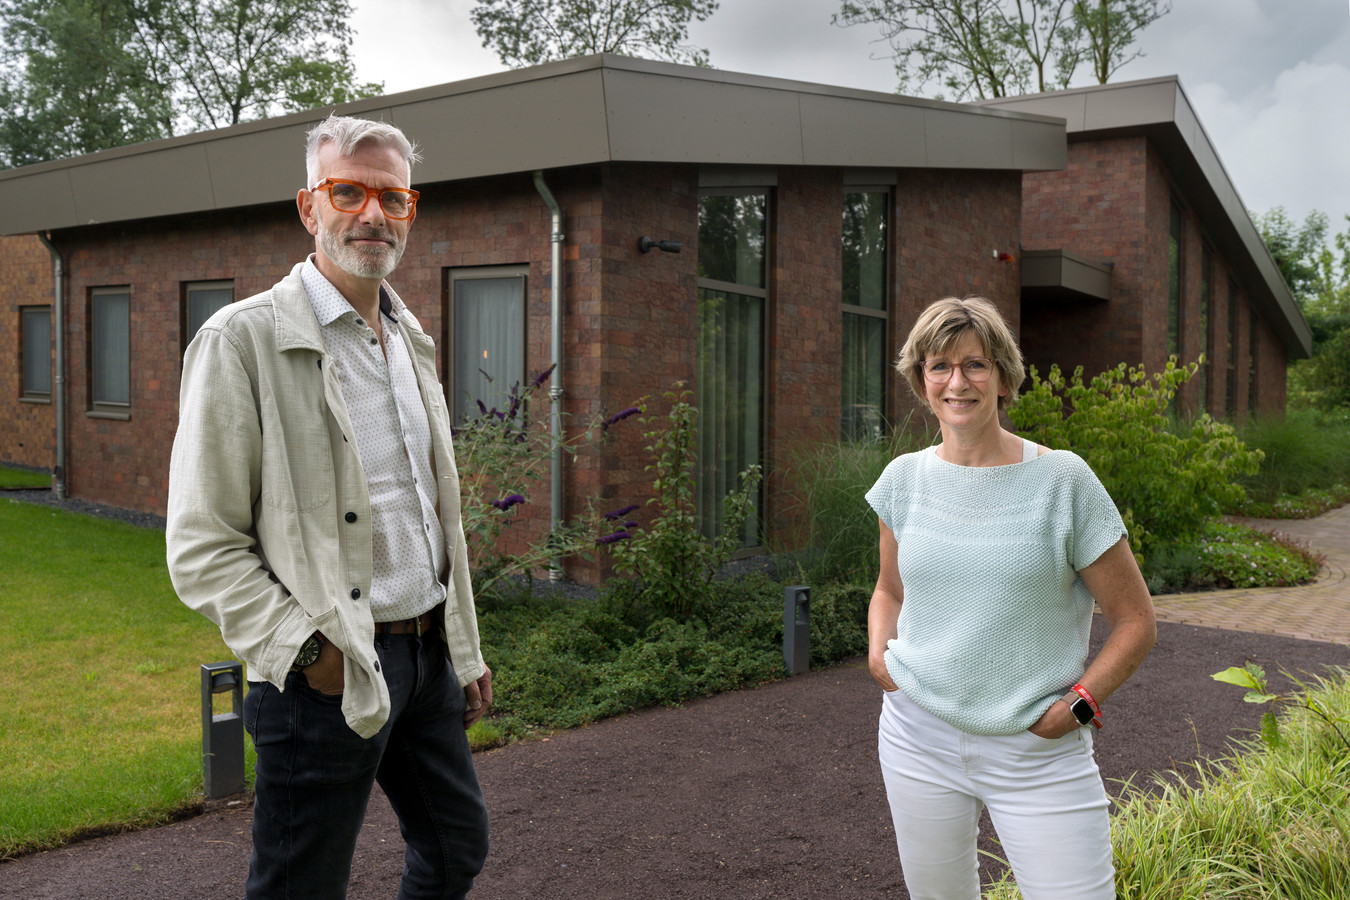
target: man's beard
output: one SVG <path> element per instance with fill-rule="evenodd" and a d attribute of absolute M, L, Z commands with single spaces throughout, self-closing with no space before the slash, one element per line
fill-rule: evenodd
<path fill-rule="evenodd" d="M 356 225 L 344 232 L 338 233 L 326 227 L 321 217 L 318 217 L 318 232 L 319 244 L 325 255 L 347 274 L 361 278 L 384 279 L 395 269 L 405 249 L 406 239 L 399 239 L 393 232 L 376 227 Z M 360 239 L 386 240 L 390 243 L 379 247 L 353 245 L 350 241 Z"/>

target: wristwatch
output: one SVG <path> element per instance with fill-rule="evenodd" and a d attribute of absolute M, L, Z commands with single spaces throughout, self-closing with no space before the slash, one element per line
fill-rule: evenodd
<path fill-rule="evenodd" d="M 305 640 L 292 666 L 292 671 L 298 671 L 314 663 L 318 660 L 324 640 L 321 634 L 316 632 Z"/>
<path fill-rule="evenodd" d="M 1061 699 L 1068 704 L 1070 709 L 1080 726 L 1093 721 L 1094 717 L 1094 711 L 1088 700 L 1080 695 L 1075 691 L 1071 690 L 1065 695 Z"/>

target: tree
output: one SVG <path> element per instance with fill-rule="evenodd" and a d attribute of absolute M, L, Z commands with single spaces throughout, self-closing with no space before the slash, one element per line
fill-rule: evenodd
<path fill-rule="evenodd" d="M 353 34 L 348 24 L 352 11 L 350 0 L 137 0 L 135 19 L 142 39 L 155 55 L 168 60 L 184 115 L 198 128 L 216 128 L 287 112 L 344 102 L 381 93 L 383 84 L 357 84 L 348 50 Z"/>
<path fill-rule="evenodd" d="M 891 47 L 901 90 L 922 93 L 930 89 L 951 91 L 953 100 L 986 99 L 1068 87 L 1083 58 L 1091 58 L 1102 83 L 1117 69 L 1140 54 L 1125 55 L 1142 28 L 1170 10 L 1163 0 L 842 0 L 840 11 L 831 18 L 835 25 L 879 24 L 883 38 Z"/>
<path fill-rule="evenodd" d="M 14 167 L 172 135 L 173 116 L 170 92 L 138 45 L 128 0 L 0 0 L 0 139 L 0 166 Z"/>
<path fill-rule="evenodd" d="M 358 84 L 348 55 L 350 0 L 0 0 L 0 166 L 24 165 L 302 109 L 340 103 L 381 92 L 382 84 Z"/>
<path fill-rule="evenodd" d="M 1327 410 L 1350 408 L 1350 228 L 1329 238 L 1329 219 L 1324 213 L 1314 210 L 1297 226 L 1280 206 L 1262 214 L 1254 214 L 1253 219 L 1312 331 L 1313 347 L 1311 358 L 1298 361 L 1289 370 L 1289 393 L 1291 404 Z M 1350 215 L 1345 220 L 1350 227 Z"/>
<path fill-rule="evenodd" d="M 689 23 L 708 19 L 718 7 L 718 0 L 481 0 L 469 14 L 485 47 L 493 48 L 503 63 L 516 68 L 549 61 L 599 53 L 613 53 L 707 66 L 708 50 L 687 45 Z"/>
<path fill-rule="evenodd" d="M 1074 5 L 1073 16 L 1084 40 L 1094 76 L 1099 84 L 1105 84 L 1119 68 L 1143 55 L 1141 50 L 1130 51 L 1142 29 L 1171 11 L 1170 1 L 1163 5 L 1157 0 L 1078 0 Z"/>

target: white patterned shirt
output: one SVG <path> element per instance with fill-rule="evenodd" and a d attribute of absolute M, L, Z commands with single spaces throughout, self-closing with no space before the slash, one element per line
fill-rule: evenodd
<path fill-rule="evenodd" d="M 302 269 L 302 280 L 340 383 L 354 433 L 355 444 L 367 480 L 372 518 L 372 578 L 370 604 L 375 622 L 400 620 L 420 615 L 445 600 L 448 563 L 443 531 L 437 514 L 439 493 L 433 469 L 430 429 L 411 361 L 396 322 L 406 306 L 386 284 L 381 285 L 380 319 L 385 351 L 370 324 L 364 321 L 340 292 L 317 269 L 311 256 Z"/>

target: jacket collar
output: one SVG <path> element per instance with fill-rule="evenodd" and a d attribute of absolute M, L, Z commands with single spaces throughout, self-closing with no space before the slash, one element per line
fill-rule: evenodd
<path fill-rule="evenodd" d="M 302 261 L 294 266 L 290 273 L 273 287 L 272 291 L 276 334 L 276 346 L 279 351 L 302 349 L 325 353 L 326 349 L 319 323 L 305 289 L 301 273 L 306 262 Z M 400 311 L 397 318 L 399 326 L 407 328 L 415 334 L 421 334 L 420 324 L 388 285 L 382 285 L 382 294 L 386 291 L 394 297 L 393 306 Z"/>

